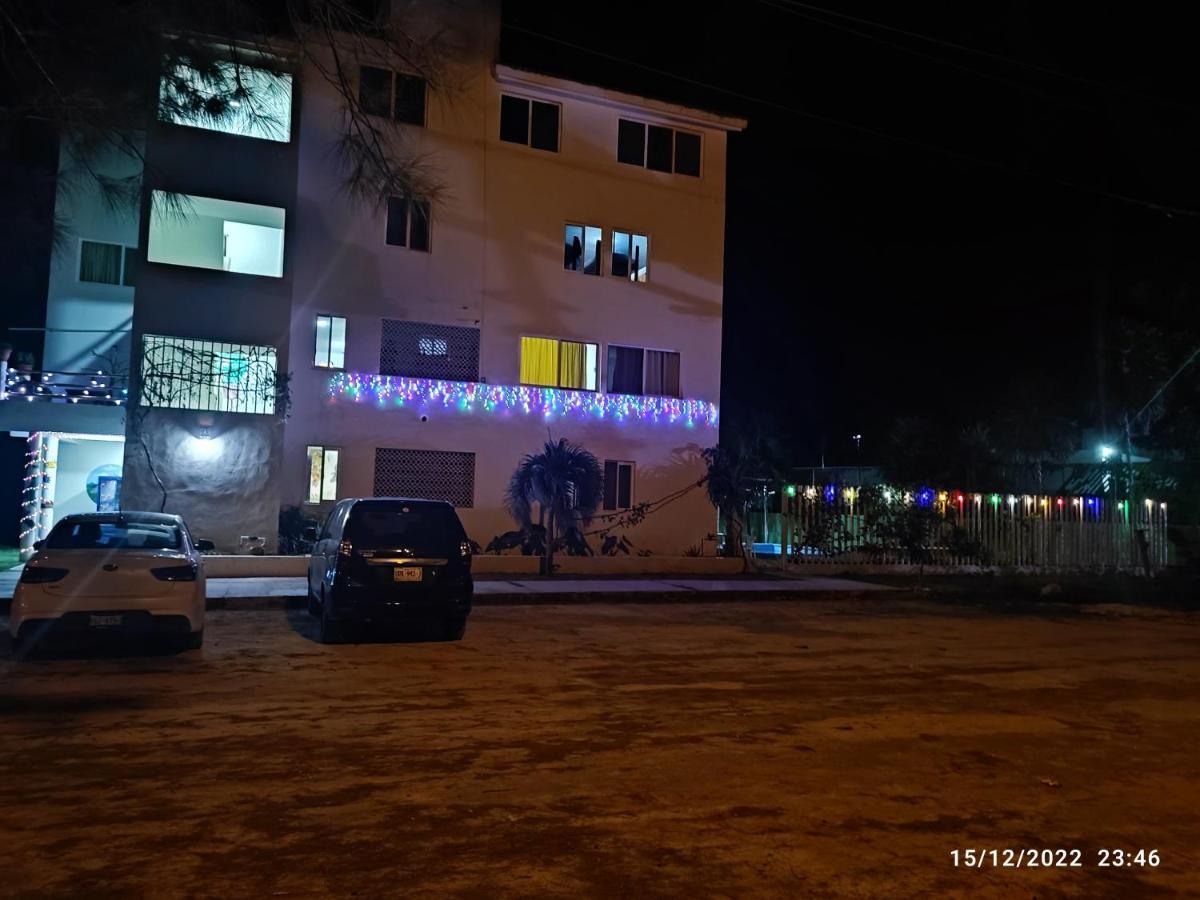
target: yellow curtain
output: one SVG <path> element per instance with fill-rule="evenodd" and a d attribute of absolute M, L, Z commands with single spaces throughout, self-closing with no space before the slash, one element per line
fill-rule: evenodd
<path fill-rule="evenodd" d="M 586 388 L 586 349 L 584 344 L 572 341 L 562 341 L 560 353 L 560 372 L 559 385 L 564 388 L 581 389 Z"/>
<path fill-rule="evenodd" d="M 521 384 L 556 386 L 558 382 L 559 341 L 555 339 L 522 336 L 521 342 L 520 378 Z"/>

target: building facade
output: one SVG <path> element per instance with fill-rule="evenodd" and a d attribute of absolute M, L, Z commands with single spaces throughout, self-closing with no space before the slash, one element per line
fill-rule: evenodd
<path fill-rule="evenodd" d="M 137 275 L 126 344 L 131 350 L 130 395 L 143 401 L 125 410 L 122 505 L 178 511 L 222 549 L 273 548 L 280 508 L 295 506 L 318 519 L 342 496 L 432 496 L 455 503 L 471 537 L 482 545 L 516 526 L 502 504 L 508 480 L 521 458 L 551 439 L 567 438 L 593 452 L 605 467 L 604 523 L 645 502 L 654 504 L 644 519 L 620 531 L 636 549 L 680 554 L 716 530 L 715 514 L 697 483 L 705 472 L 700 450 L 716 443 L 720 378 L 726 136 L 744 121 L 496 64 L 499 19 L 487 5 L 455 23 L 467 40 L 438 92 L 382 57 L 356 65 L 359 102 L 388 122 L 429 165 L 439 191 L 428 205 L 397 196 L 369 206 L 350 199 L 332 155 L 345 98 L 311 65 L 272 85 L 276 106 L 271 129 L 255 123 L 232 129 L 162 121 L 147 135 L 145 193 L 132 256 Z"/>

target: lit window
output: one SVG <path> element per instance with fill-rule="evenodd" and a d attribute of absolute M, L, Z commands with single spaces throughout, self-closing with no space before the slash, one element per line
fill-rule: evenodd
<path fill-rule="evenodd" d="M 318 446 L 307 446 L 308 470 L 308 488 L 306 502 L 314 504 L 324 501 L 335 500 L 337 496 L 337 487 L 339 450 Z"/>
<path fill-rule="evenodd" d="M 566 224 L 564 235 L 564 268 L 569 271 L 581 272 L 590 275 L 601 275 L 602 239 L 602 229 L 597 226 Z"/>
<path fill-rule="evenodd" d="M 115 285 L 122 285 L 122 268 L 126 249 L 122 245 L 85 240 L 81 240 L 78 279 L 82 282 Z"/>
<path fill-rule="evenodd" d="M 618 120 L 617 158 L 619 162 L 664 172 L 700 177 L 702 144 L 700 134 L 623 119 Z"/>
<path fill-rule="evenodd" d="M 418 353 L 423 356 L 436 357 L 447 357 L 449 352 L 447 340 L 440 338 L 422 337 L 418 339 Z"/>
<path fill-rule="evenodd" d="M 648 237 L 640 234 L 614 230 L 612 248 L 612 275 L 636 282 L 645 283 L 648 279 Z"/>
<path fill-rule="evenodd" d="M 359 76 L 359 107 L 367 114 L 395 120 L 399 122 L 416 125 L 425 125 L 426 89 L 425 79 L 419 76 L 368 66 L 361 66 Z"/>
<path fill-rule="evenodd" d="M 604 460 L 604 480 L 603 509 L 608 510 L 617 510 L 630 509 L 632 505 L 632 493 L 634 462 Z"/>
<path fill-rule="evenodd" d="M 248 137 L 283 142 L 291 141 L 292 76 L 231 62 L 219 62 L 204 73 L 187 66 L 178 66 L 171 75 L 163 77 L 160 82 L 159 117 L 161 121 Z"/>
<path fill-rule="evenodd" d="M 340 317 L 317 315 L 315 329 L 316 341 L 314 365 L 318 367 L 338 369 L 344 368 L 346 325 L 346 318 Z"/>
<path fill-rule="evenodd" d="M 188 339 L 154 335 L 144 335 L 142 352 L 140 404 L 151 407 L 258 414 L 275 414 L 279 386 L 277 376 L 277 354 L 274 347 Z"/>
<path fill-rule="evenodd" d="M 281 277 L 283 273 L 284 229 L 285 210 L 281 208 L 190 195 L 176 194 L 155 190 L 152 196 L 147 253 L 147 260 L 152 262 L 271 277 Z"/>
<path fill-rule="evenodd" d="M 524 384 L 593 391 L 597 389 L 598 344 L 550 338 L 521 336 L 520 382 Z"/>
<path fill-rule="evenodd" d="M 536 149 L 557 152 L 559 148 L 559 129 L 560 105 L 505 95 L 501 95 L 500 140 L 527 145 Z"/>
<path fill-rule="evenodd" d="M 387 205 L 386 244 L 427 252 L 430 248 L 431 207 L 427 201 L 413 201 L 403 198 L 390 198 Z"/>

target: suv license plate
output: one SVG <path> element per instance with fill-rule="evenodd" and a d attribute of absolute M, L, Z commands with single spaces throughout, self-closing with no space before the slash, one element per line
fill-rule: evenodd
<path fill-rule="evenodd" d="M 107 627 L 120 626 L 122 623 L 122 615 L 91 615 L 89 622 L 91 627 Z"/>
<path fill-rule="evenodd" d="M 416 582 L 422 580 L 422 569 L 418 567 L 399 567 L 393 569 L 393 577 L 395 582 Z"/>

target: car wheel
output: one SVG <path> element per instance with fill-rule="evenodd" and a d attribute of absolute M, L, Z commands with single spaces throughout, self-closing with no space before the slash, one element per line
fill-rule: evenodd
<path fill-rule="evenodd" d="M 201 629 L 186 636 L 181 642 L 182 649 L 187 650 L 200 650 L 203 644 L 204 630 L 202 627 Z"/>
<path fill-rule="evenodd" d="M 319 638 L 321 643 L 328 644 L 340 642 L 341 637 L 341 631 L 337 623 L 330 618 L 327 604 L 323 603 L 320 605 L 319 620 Z"/>
<path fill-rule="evenodd" d="M 457 641 L 463 638 L 465 631 L 467 620 L 467 616 L 451 616 L 445 622 L 443 626 L 443 639 L 449 641 Z"/>

